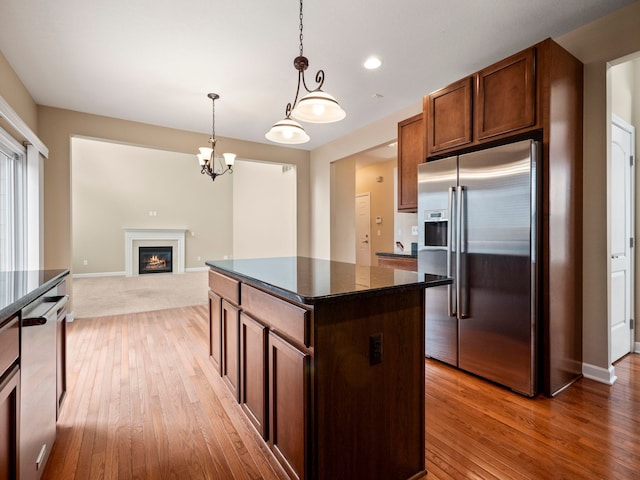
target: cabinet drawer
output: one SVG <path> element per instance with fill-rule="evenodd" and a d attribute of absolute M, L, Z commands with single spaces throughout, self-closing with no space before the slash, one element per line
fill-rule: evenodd
<path fill-rule="evenodd" d="M 16 315 L 3 322 L 0 328 L 0 376 L 7 370 L 14 361 L 18 359 L 19 353 L 19 317 Z"/>
<path fill-rule="evenodd" d="M 209 269 L 209 288 L 221 297 L 237 305 L 240 305 L 240 282 L 236 280 Z"/>
<path fill-rule="evenodd" d="M 310 312 L 304 309 L 247 285 L 243 283 L 241 287 L 242 295 L 242 306 L 245 311 L 251 314 L 252 317 L 268 325 L 270 329 L 298 343 L 306 346 L 310 346 Z"/>

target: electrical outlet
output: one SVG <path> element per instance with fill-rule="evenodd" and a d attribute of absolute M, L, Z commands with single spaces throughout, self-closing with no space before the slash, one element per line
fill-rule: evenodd
<path fill-rule="evenodd" d="M 86 260 L 83 260 L 83 265 L 86 266 L 88 265 L 88 260 L 84 259 Z"/>
<path fill-rule="evenodd" d="M 369 340 L 369 355 L 370 365 L 374 365 L 382 363 L 383 353 L 383 334 L 381 333 L 370 335 Z"/>
<path fill-rule="evenodd" d="M 201 261 L 201 256 L 197 256 L 197 261 Z"/>
<path fill-rule="evenodd" d="M 411 234 L 414 235 L 418 235 L 418 226 L 412 226 L 411 229 Z"/>

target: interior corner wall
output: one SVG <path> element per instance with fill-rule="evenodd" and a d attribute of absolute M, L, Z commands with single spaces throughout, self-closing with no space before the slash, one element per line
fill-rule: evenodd
<path fill-rule="evenodd" d="M 68 268 L 71 264 L 71 195 L 70 144 L 73 135 L 191 154 L 207 139 L 206 134 L 178 130 L 43 106 L 38 106 L 39 136 L 49 148 L 49 157 L 45 164 L 45 268 Z M 308 254 L 310 234 L 309 167 L 309 152 L 300 150 L 219 137 L 222 150 L 235 152 L 239 158 L 251 158 L 271 162 L 295 164 L 297 171 L 297 247 L 300 255 Z M 215 205 L 205 205 L 200 208 L 216 208 Z M 196 171 L 197 181 L 201 175 Z"/>
<path fill-rule="evenodd" d="M 296 233 L 295 228 L 296 206 L 296 168 L 287 168 L 279 164 L 240 160 L 234 165 L 233 182 L 232 230 L 233 258 L 254 258 L 292 256 L 296 256 Z"/>
<path fill-rule="evenodd" d="M 610 367 L 609 357 L 608 306 L 607 251 L 606 210 L 607 186 L 606 167 L 609 118 L 607 100 L 607 63 L 640 50 L 640 31 L 636 20 L 640 17 L 640 0 L 558 38 L 557 42 L 584 63 L 584 67 L 583 190 L 583 208 L 585 213 L 583 223 L 583 363 L 600 368 L 605 373 Z"/>

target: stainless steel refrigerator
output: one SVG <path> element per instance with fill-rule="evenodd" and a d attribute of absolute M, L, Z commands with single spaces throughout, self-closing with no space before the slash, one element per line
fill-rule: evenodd
<path fill-rule="evenodd" d="M 430 161 L 418 166 L 418 220 L 419 224 L 418 267 L 420 272 L 445 274 L 454 278 L 453 285 L 425 289 L 426 335 L 426 355 L 508 387 L 527 396 L 536 395 L 537 272 L 538 230 L 537 168 L 539 144 L 531 139 L 471 153 Z"/>

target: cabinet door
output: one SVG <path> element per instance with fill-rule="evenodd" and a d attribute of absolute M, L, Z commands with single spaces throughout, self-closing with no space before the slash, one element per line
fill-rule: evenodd
<path fill-rule="evenodd" d="M 9 373 L 4 375 L 5 378 L 0 382 L 0 480 L 12 480 L 17 478 L 18 452 L 19 406 L 19 398 L 20 376 L 18 367 L 14 367 Z"/>
<path fill-rule="evenodd" d="M 267 352 L 267 328 L 254 320 L 244 313 L 240 313 L 240 403 L 245 413 L 262 437 L 266 439 L 268 433 L 266 420 L 267 408 L 266 368 L 267 364 L 266 356 Z"/>
<path fill-rule="evenodd" d="M 209 352 L 210 358 L 216 370 L 221 374 L 221 361 L 222 355 L 221 351 L 222 347 L 221 334 L 222 329 L 221 322 L 221 305 L 222 299 L 212 291 L 209 291 L 209 347 L 210 345 Z"/>
<path fill-rule="evenodd" d="M 534 48 L 519 53 L 482 70 L 477 75 L 477 90 L 475 110 L 475 140 L 480 140 L 506 133 L 515 133 L 515 131 L 535 126 L 535 91 Z"/>
<path fill-rule="evenodd" d="M 309 388 L 309 365 L 310 357 L 276 335 L 270 331 L 269 336 L 269 386 L 270 434 L 269 443 L 274 455 L 292 478 L 303 479 L 307 477 L 309 458 L 310 440 L 307 434 L 308 430 Z"/>
<path fill-rule="evenodd" d="M 239 310 L 224 299 L 221 304 L 222 315 L 221 313 L 222 331 L 222 375 L 227 385 L 237 400 L 239 401 Z"/>
<path fill-rule="evenodd" d="M 424 98 L 423 106 L 426 111 L 427 143 L 427 156 L 431 157 L 434 153 L 444 150 L 465 145 L 472 142 L 472 78 L 468 77 L 435 92 Z"/>
<path fill-rule="evenodd" d="M 413 212 L 417 211 L 417 165 L 425 161 L 424 149 L 425 139 L 425 131 L 423 123 L 423 115 L 419 114 L 403 121 L 398 123 L 398 154 L 397 158 L 398 168 L 398 211 L 409 211 Z"/>

